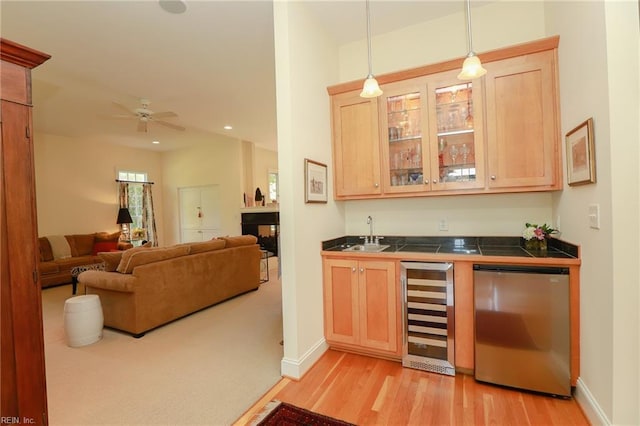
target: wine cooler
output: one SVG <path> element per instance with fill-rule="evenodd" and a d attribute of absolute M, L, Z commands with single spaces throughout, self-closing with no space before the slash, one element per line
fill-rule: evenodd
<path fill-rule="evenodd" d="M 455 375 L 454 344 L 454 322 L 453 263 L 437 263 L 409 262 L 401 262 L 401 279 L 403 298 L 403 354 L 402 363 L 404 367 L 450 375 Z"/>

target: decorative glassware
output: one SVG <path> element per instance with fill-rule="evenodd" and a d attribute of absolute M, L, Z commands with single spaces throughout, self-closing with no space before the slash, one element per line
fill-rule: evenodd
<path fill-rule="evenodd" d="M 456 164 L 456 158 L 459 152 L 457 145 L 456 146 L 455 144 L 450 146 L 449 151 L 452 163 L 452 164 Z"/>

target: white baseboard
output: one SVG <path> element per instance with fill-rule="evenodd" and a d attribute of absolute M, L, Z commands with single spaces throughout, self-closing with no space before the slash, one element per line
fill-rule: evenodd
<path fill-rule="evenodd" d="M 307 372 L 324 353 L 329 348 L 324 338 L 323 338 L 315 344 L 298 359 L 293 359 L 284 357 L 281 362 L 281 374 L 285 377 L 289 377 L 298 381 Z"/>
<path fill-rule="evenodd" d="M 582 409 L 589 421 L 593 425 L 602 425 L 609 426 L 612 424 L 593 396 L 584 382 L 579 377 L 578 379 L 574 396 L 574 397 Z"/>

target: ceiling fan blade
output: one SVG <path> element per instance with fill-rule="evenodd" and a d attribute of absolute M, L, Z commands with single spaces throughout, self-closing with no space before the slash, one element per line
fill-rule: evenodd
<path fill-rule="evenodd" d="M 102 119 L 110 119 L 108 120 L 114 119 L 119 120 L 123 119 L 127 120 L 136 119 L 138 118 L 134 115 L 117 114 L 113 115 L 99 115 L 98 117 Z"/>
<path fill-rule="evenodd" d="M 140 132 L 147 132 L 147 121 L 139 120 L 141 121 L 138 121 L 137 131 Z"/>
<path fill-rule="evenodd" d="M 170 111 L 166 111 L 164 112 L 155 112 L 151 115 L 155 118 L 168 118 L 175 117 L 179 116 L 174 112 Z"/>
<path fill-rule="evenodd" d="M 116 102 L 112 102 L 113 105 L 125 112 L 129 115 L 136 116 L 136 114 L 129 108 L 123 105 Z"/>
<path fill-rule="evenodd" d="M 184 131 L 185 129 L 184 127 L 170 123 L 160 120 L 154 120 L 154 124 L 155 123 L 177 130 Z"/>

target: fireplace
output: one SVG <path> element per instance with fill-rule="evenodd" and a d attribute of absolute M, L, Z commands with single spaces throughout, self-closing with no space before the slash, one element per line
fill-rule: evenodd
<path fill-rule="evenodd" d="M 259 244 L 261 248 L 270 252 L 275 256 L 278 256 L 279 215 L 279 212 L 247 212 L 241 214 L 242 234 L 248 234 L 256 236 Z"/>

